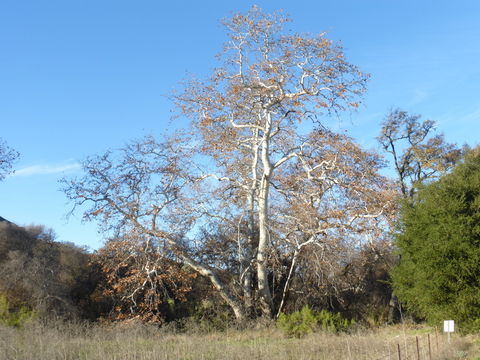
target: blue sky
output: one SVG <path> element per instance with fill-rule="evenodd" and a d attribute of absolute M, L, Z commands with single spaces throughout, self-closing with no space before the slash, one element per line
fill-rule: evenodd
<path fill-rule="evenodd" d="M 198 1 L 47 0 L 41 1 L 5 0 L 0 2 L 0 137 L 22 154 L 16 165 L 16 174 L 0 183 L 0 215 L 19 224 L 43 224 L 56 230 L 59 240 L 97 248 L 103 244 L 94 224 L 82 224 L 77 216 L 65 219 L 70 206 L 59 189 L 58 179 L 65 175 L 75 175 L 79 170 L 78 162 L 87 156 L 121 146 L 130 139 L 149 134 L 160 134 L 187 123 L 181 119 L 171 120 L 173 105 L 164 97 L 190 74 L 206 77 L 216 65 L 214 55 L 220 51 L 225 35 L 219 20 L 256 4 L 267 11 L 282 9 L 293 18 L 291 28 L 295 31 L 314 34 L 327 31 L 329 38 L 342 42 L 348 59 L 372 76 L 364 104 L 355 114 L 347 114 L 339 121 L 332 118 L 330 126 L 346 130 L 366 147 L 374 148 L 380 122 L 389 108 L 398 107 L 436 121 L 449 142 L 478 144 L 480 129 L 480 68 L 477 63 L 480 56 L 480 1 L 345 0 L 331 1 Z"/>

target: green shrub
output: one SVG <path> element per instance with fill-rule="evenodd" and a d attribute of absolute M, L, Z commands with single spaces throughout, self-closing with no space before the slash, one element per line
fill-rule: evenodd
<path fill-rule="evenodd" d="M 19 307 L 16 311 L 12 311 L 9 303 L 7 299 L 4 295 L 0 295 L 0 324 L 4 325 L 11 326 L 19 327 L 23 325 L 27 322 L 35 318 L 35 312 L 32 311 L 23 306 Z"/>
<path fill-rule="evenodd" d="M 307 306 L 305 306 L 299 311 L 297 311 L 287 315 L 288 314 L 281 313 L 277 321 L 277 326 L 284 331 L 287 336 L 293 336 L 299 338 L 304 336 L 315 331 L 318 321 L 315 315 L 314 311 Z"/>
<path fill-rule="evenodd" d="M 458 331 L 463 334 L 479 334 L 480 332 L 480 318 L 476 318 L 459 324 L 458 327 Z"/>
<path fill-rule="evenodd" d="M 394 290 L 403 306 L 418 317 L 426 319 L 432 325 L 442 324 L 443 319 L 454 319 L 461 332 L 480 332 L 480 307 L 480 217 L 480 148 L 466 155 L 464 162 L 457 165 L 451 173 L 445 175 L 436 181 L 419 186 L 414 202 L 406 202 L 402 204 L 395 240 L 401 259 L 399 263 L 391 272 Z"/>
<path fill-rule="evenodd" d="M 334 333 L 345 331 L 355 322 L 344 318 L 338 313 L 334 314 L 326 310 L 316 311 L 305 305 L 301 310 L 288 314 L 281 313 L 277 321 L 277 326 L 284 331 L 287 336 L 299 338 L 318 330 Z"/>
<path fill-rule="evenodd" d="M 318 325 L 321 330 L 334 333 L 347 331 L 349 327 L 354 324 L 354 320 L 349 320 L 344 318 L 338 313 L 332 313 L 326 310 L 321 311 L 316 313 L 316 317 L 318 321 Z"/>

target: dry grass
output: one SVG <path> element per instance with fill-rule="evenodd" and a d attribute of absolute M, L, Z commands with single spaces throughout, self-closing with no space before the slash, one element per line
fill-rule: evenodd
<path fill-rule="evenodd" d="M 223 332 L 201 333 L 194 331 L 183 333 L 141 325 L 101 325 L 61 323 L 54 323 L 47 326 L 36 323 L 21 329 L 0 327 L 0 359 L 12 360 L 29 359 L 39 360 L 74 359 L 97 360 L 198 359 L 283 359 L 353 360 L 398 359 L 397 344 L 401 346 L 402 360 L 417 359 L 415 337 L 418 336 L 421 348 L 421 359 L 428 359 L 427 333 L 433 329 L 392 327 L 371 331 L 364 330 L 351 335 L 313 334 L 302 339 L 285 338 L 280 331 L 273 327 L 245 330 L 228 330 Z M 454 337 L 451 346 L 447 346 L 443 335 L 432 335 L 431 347 L 435 355 L 432 359 L 476 359 L 475 354 L 480 357 L 478 340 L 473 337 Z M 437 352 L 436 344 L 437 339 L 439 344 Z"/>

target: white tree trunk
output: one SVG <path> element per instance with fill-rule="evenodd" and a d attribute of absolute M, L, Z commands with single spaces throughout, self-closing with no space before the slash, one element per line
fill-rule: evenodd
<path fill-rule="evenodd" d="M 253 129 L 252 148 L 253 157 L 251 167 L 251 182 L 248 195 L 248 229 L 247 242 L 245 252 L 244 276 L 243 281 L 244 304 L 247 314 L 250 314 L 253 308 L 252 287 L 253 279 L 253 271 L 252 267 L 254 258 L 254 253 L 255 223 L 255 197 L 258 186 L 258 181 L 257 176 L 259 156 L 258 151 L 259 151 L 258 136 L 258 129 Z"/>
<path fill-rule="evenodd" d="M 257 269 L 258 287 L 260 298 L 260 305 L 264 316 L 268 317 L 272 317 L 272 300 L 268 280 L 267 253 L 266 255 L 269 241 L 268 218 L 268 204 L 269 184 L 269 180 L 265 175 L 261 181 L 260 192 L 258 202 L 259 230 L 259 242 L 257 254 Z"/>
<path fill-rule="evenodd" d="M 243 286 L 244 304 L 247 314 L 251 313 L 253 304 L 252 293 L 252 278 L 253 274 L 252 270 L 253 250 L 253 245 L 255 233 L 255 207 L 254 198 L 255 188 L 252 188 L 248 197 L 248 231 L 246 247 L 245 252 L 244 267 L 244 271 L 242 284 Z"/>
<path fill-rule="evenodd" d="M 271 128 L 271 114 L 266 111 L 265 116 L 266 121 L 264 131 L 262 142 L 261 157 L 263 168 L 263 175 L 260 184 L 258 199 L 259 241 L 257 255 L 257 269 L 258 287 L 260 298 L 260 305 L 264 316 L 268 317 L 272 317 L 273 304 L 268 281 L 267 253 L 269 241 L 269 208 L 270 180 L 273 169 L 270 159 L 269 148 Z"/>

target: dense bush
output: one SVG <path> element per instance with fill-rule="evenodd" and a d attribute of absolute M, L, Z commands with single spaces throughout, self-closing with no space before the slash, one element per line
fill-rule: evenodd
<path fill-rule="evenodd" d="M 27 322 L 35 318 L 36 316 L 35 312 L 31 311 L 27 307 L 21 306 L 16 309 L 12 309 L 11 305 L 7 299 L 5 295 L 0 295 L 0 324 L 9 326 L 13 326 L 18 327 L 23 325 Z"/>
<path fill-rule="evenodd" d="M 355 324 L 353 320 L 344 319 L 339 313 L 332 313 L 326 310 L 318 311 L 314 311 L 308 306 L 304 306 L 301 310 L 288 314 L 281 313 L 277 321 L 277 326 L 284 331 L 285 335 L 299 338 L 318 330 L 334 333 L 345 331 L 352 325 Z"/>
<path fill-rule="evenodd" d="M 420 188 L 413 203 L 406 203 L 402 206 L 399 228 L 396 240 L 401 256 L 400 264 L 393 272 L 394 289 L 398 297 L 409 309 L 437 326 L 445 319 L 454 319 L 458 324 L 459 330 L 471 332 L 480 330 L 480 159 L 480 153 L 478 149 L 467 154 L 464 162 L 460 164 L 449 174 L 437 181 Z"/>

